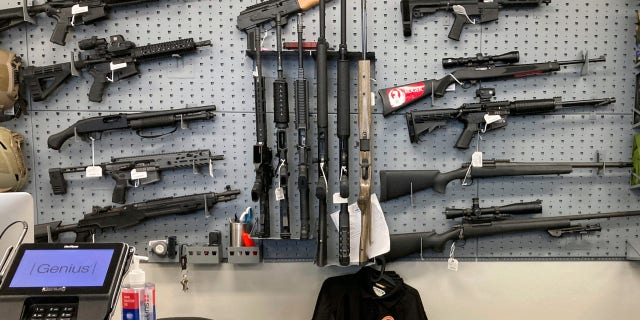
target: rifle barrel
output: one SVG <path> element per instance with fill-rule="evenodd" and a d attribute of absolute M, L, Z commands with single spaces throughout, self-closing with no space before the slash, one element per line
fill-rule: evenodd
<path fill-rule="evenodd" d="M 606 57 L 605 56 L 601 56 L 599 57 L 586 60 L 582 59 L 583 60 L 576 60 L 560 61 L 554 62 L 557 63 L 559 65 L 565 65 L 582 64 L 586 62 L 587 61 L 590 63 L 600 62 L 604 62 L 606 61 Z"/>

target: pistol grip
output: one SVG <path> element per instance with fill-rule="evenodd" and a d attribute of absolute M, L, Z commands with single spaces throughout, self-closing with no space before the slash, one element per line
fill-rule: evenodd
<path fill-rule="evenodd" d="M 476 133 L 476 131 L 478 128 L 478 124 L 474 123 L 465 123 L 465 126 L 463 131 L 459 137 L 455 144 L 455 148 L 462 149 L 468 149 L 471 142 L 471 141 Z"/>
<path fill-rule="evenodd" d="M 468 18 L 464 15 L 455 13 L 455 19 L 453 24 L 448 35 L 449 38 L 453 40 L 459 41 L 464 25 L 468 23 Z"/>
<path fill-rule="evenodd" d="M 128 184 L 127 186 L 128 181 L 126 180 L 116 180 L 116 185 L 113 192 L 112 197 L 112 202 L 120 204 L 124 204 L 126 201 L 126 191 Z"/>
<path fill-rule="evenodd" d="M 107 87 L 108 87 L 109 81 L 107 78 L 107 75 L 100 72 L 90 72 L 90 73 L 94 80 L 91 87 L 88 95 L 89 101 L 96 102 L 102 102 L 102 98 Z"/>
<path fill-rule="evenodd" d="M 68 33 L 70 27 L 70 23 L 69 18 L 64 16 L 59 17 L 54 17 L 57 21 L 53 31 L 53 33 L 50 39 L 50 42 L 63 46 L 67 45 L 66 44 L 66 37 Z"/>

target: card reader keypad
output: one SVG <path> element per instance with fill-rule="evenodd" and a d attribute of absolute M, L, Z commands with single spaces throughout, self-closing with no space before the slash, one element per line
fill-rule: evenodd
<path fill-rule="evenodd" d="M 29 309 L 26 315 L 23 319 L 28 320 L 77 320 L 77 304 L 33 304 Z"/>

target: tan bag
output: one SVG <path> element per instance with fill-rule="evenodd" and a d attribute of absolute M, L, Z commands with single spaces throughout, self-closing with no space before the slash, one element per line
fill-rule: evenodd
<path fill-rule="evenodd" d="M 19 86 L 18 79 L 16 79 L 16 71 L 19 70 L 22 61 L 12 53 L 4 50 L 0 50 L 0 114 L 1 112 L 14 107 L 18 99 L 19 93 Z"/>
<path fill-rule="evenodd" d="M 22 135 L 2 127 L 0 127 L 0 192 L 11 192 L 20 191 L 27 181 L 27 170 L 24 164 L 24 159 L 21 148 L 21 144 L 24 139 Z"/>

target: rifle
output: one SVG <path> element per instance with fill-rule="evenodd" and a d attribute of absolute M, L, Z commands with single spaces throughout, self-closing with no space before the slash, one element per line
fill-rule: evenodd
<path fill-rule="evenodd" d="M 607 61 L 604 56 L 590 60 L 585 53 L 584 59 L 580 60 L 562 61 L 556 61 L 528 64 L 514 64 L 500 65 L 489 63 L 478 66 L 467 67 L 459 69 L 440 79 L 431 79 L 419 82 L 389 88 L 381 89 L 378 92 L 382 99 L 383 107 L 383 114 L 385 117 L 414 103 L 422 99 L 433 95 L 436 99 L 444 96 L 448 87 L 453 84 L 461 84 L 464 86 L 482 81 L 486 81 L 504 79 L 513 79 L 520 78 L 548 73 L 561 70 L 561 66 L 579 64 L 584 64 L 583 70 L 583 74 L 586 74 L 588 63 L 601 62 Z"/>
<path fill-rule="evenodd" d="M 464 25 L 469 23 L 473 24 L 490 22 L 498 20 L 498 11 L 504 7 L 523 7 L 525 8 L 536 7 L 543 3 L 548 5 L 552 0 L 498 0 L 494 1 L 476 0 L 452 0 L 448 1 L 434 0 L 401 0 L 400 8 L 402 16 L 403 32 L 405 37 L 411 36 L 412 32 L 412 24 L 413 18 L 418 18 L 428 14 L 434 13 L 439 10 L 453 11 L 455 18 L 454 22 L 450 29 L 448 37 L 453 40 L 459 40 Z M 472 16 L 477 16 L 477 18 L 472 20 Z"/>
<path fill-rule="evenodd" d="M 195 150 L 191 151 L 117 158 L 111 158 L 112 161 L 96 165 L 101 168 L 100 175 L 108 175 L 116 181 L 116 185 L 113 192 L 112 202 L 123 204 L 126 200 L 126 189 L 132 187 L 137 187 L 141 185 L 147 185 L 161 181 L 160 173 L 164 170 L 183 168 L 193 168 L 194 174 L 198 174 L 198 168 L 204 166 L 209 166 L 209 174 L 213 176 L 213 161 L 223 160 L 225 156 L 221 155 L 212 156 L 211 151 L 207 150 Z M 49 171 L 50 182 L 53 190 L 53 194 L 59 195 L 66 194 L 67 190 L 67 186 L 64 174 L 88 171 L 86 166 L 77 166 L 79 167 L 56 168 L 50 168 Z"/>
<path fill-rule="evenodd" d="M 27 22 L 36 24 L 32 17 L 38 14 L 44 13 L 48 16 L 55 19 L 56 23 L 50 41 L 56 44 L 64 46 L 67 34 L 71 28 L 80 25 L 84 25 L 109 18 L 108 12 L 111 8 L 123 6 L 140 4 L 150 2 L 156 2 L 159 0 L 49 0 L 43 4 L 27 6 L 26 1 L 23 2 L 23 6 L 19 7 L 0 10 L 0 31 L 4 31 Z"/>
<path fill-rule="evenodd" d="M 561 96 L 550 99 L 519 100 L 513 101 L 492 101 L 491 97 L 496 94 L 494 88 L 483 88 L 476 91 L 476 96 L 480 98 L 480 103 L 466 103 L 457 109 L 439 109 L 409 112 L 405 114 L 410 140 L 414 144 L 420 141 L 420 136 L 426 133 L 430 133 L 436 129 L 446 125 L 448 121 L 456 120 L 464 123 L 464 129 L 454 146 L 460 149 L 468 149 L 472 139 L 478 131 L 482 133 L 504 127 L 508 124 L 506 117 L 510 115 L 531 115 L 549 113 L 572 107 L 598 107 L 607 105 L 615 102 L 616 98 L 608 98 L 578 101 L 562 101 Z"/>
<path fill-rule="evenodd" d="M 470 162 L 463 164 L 459 169 L 443 173 L 438 170 L 380 170 L 381 188 L 381 201 L 385 201 L 411 194 L 415 192 L 432 188 L 439 193 L 444 193 L 447 185 L 452 181 L 458 179 L 463 180 L 463 185 L 467 186 L 472 183 L 464 183 L 477 178 L 486 178 L 512 176 L 548 175 L 557 174 L 567 174 L 572 173 L 574 168 L 594 168 L 601 170 L 608 168 L 623 168 L 632 167 L 632 162 L 512 162 L 508 160 L 483 160 L 481 166 L 472 166 Z"/>
<path fill-rule="evenodd" d="M 308 139 L 309 125 L 309 105 L 308 82 L 304 75 L 303 48 L 302 50 L 303 38 L 303 26 L 302 13 L 298 13 L 297 29 L 298 37 L 298 77 L 295 81 L 296 124 L 298 132 L 298 149 L 299 159 L 298 170 L 299 172 L 298 185 L 300 196 L 300 212 L 301 228 L 300 239 L 309 239 L 310 235 L 310 202 L 308 169 L 311 165 L 310 160 L 310 147 Z"/>
<path fill-rule="evenodd" d="M 134 113 L 119 113 L 114 115 L 100 116 L 83 119 L 78 121 L 71 126 L 58 133 L 52 135 L 47 139 L 48 148 L 56 150 L 60 150 L 65 141 L 74 136 L 78 136 L 84 140 L 88 140 L 89 137 L 97 140 L 101 138 L 103 132 L 128 129 L 135 130 L 138 135 L 143 138 L 154 138 L 160 136 L 145 136 L 140 134 L 143 129 L 154 128 L 180 124 L 184 128 L 187 122 L 199 120 L 209 120 L 214 118 L 216 107 L 212 105 L 208 106 L 196 107 L 162 111 L 154 111 Z M 164 134 L 169 134 L 177 131 L 177 125 L 174 130 Z"/>
<path fill-rule="evenodd" d="M 341 39 L 337 64 L 337 134 L 339 141 L 339 193 L 341 198 L 347 199 L 347 202 L 340 204 L 339 219 L 339 263 L 344 266 L 350 265 L 350 222 L 348 209 L 349 187 L 349 138 L 351 131 L 350 124 L 351 120 L 350 113 L 350 70 L 347 45 L 347 8 L 346 4 L 347 0 L 341 0 Z"/>
<path fill-rule="evenodd" d="M 449 230 L 443 233 L 427 232 L 400 234 L 395 234 L 390 236 L 391 247 L 389 253 L 384 255 L 386 261 L 392 261 L 413 254 L 418 253 L 425 249 L 430 249 L 436 252 L 443 252 L 448 241 L 452 241 L 476 238 L 511 233 L 546 230 L 551 237 L 560 237 L 566 234 L 578 233 L 582 234 L 601 230 L 601 226 L 597 224 L 588 225 L 572 224 L 573 221 L 627 217 L 640 215 L 640 210 L 634 211 L 588 214 L 509 220 L 480 223 L 463 222 L 454 226 Z"/>
<path fill-rule="evenodd" d="M 94 79 L 88 95 L 90 102 L 101 102 L 105 91 L 110 83 L 125 79 L 138 74 L 138 63 L 147 60 L 182 55 L 194 52 L 200 47 L 212 45 L 210 41 L 195 42 L 192 38 L 184 39 L 138 47 L 131 41 L 126 41 L 122 35 L 114 35 L 109 38 L 109 42 L 104 38 L 93 37 L 89 39 L 81 40 L 78 44 L 81 51 L 94 50 L 83 57 L 79 55 L 78 59 L 70 62 L 40 67 L 30 66 L 22 68 L 19 72 L 21 84 L 29 88 L 33 101 L 42 101 L 52 93 L 71 75 L 77 76 L 80 70 L 86 70 Z"/>
<path fill-rule="evenodd" d="M 325 25 L 326 18 L 325 11 L 326 0 L 319 0 L 319 35 L 317 47 L 316 69 L 317 75 L 317 129 L 318 151 L 318 180 L 316 190 L 316 196 L 319 201 L 317 252 L 315 261 L 317 266 L 325 266 L 327 263 L 327 204 L 328 182 L 328 164 L 329 158 L 328 151 L 329 147 L 328 142 L 328 86 L 327 63 L 327 50 L 328 44 L 325 37 L 326 26 Z"/>
<path fill-rule="evenodd" d="M 34 225 L 35 242 L 48 242 L 49 236 L 55 241 L 60 233 L 71 232 L 76 232 L 76 242 L 87 242 L 97 229 L 103 230 L 109 228 L 116 230 L 135 226 L 146 220 L 163 216 L 177 214 L 187 214 L 202 210 L 207 211 L 217 203 L 230 201 L 236 199 L 241 190 L 231 190 L 228 185 L 225 192 L 217 193 L 206 193 L 175 197 L 170 197 L 130 204 L 119 207 L 110 206 L 102 207 L 94 206 L 91 213 L 85 214 L 83 218 L 79 220 L 75 224 L 63 225 L 61 221 L 57 221 Z"/>
<path fill-rule="evenodd" d="M 370 81 L 371 73 L 371 65 L 366 55 L 367 51 L 367 36 L 366 22 L 367 18 L 366 9 L 366 0 L 361 0 L 362 20 L 362 58 L 358 63 L 358 107 L 359 145 L 360 152 L 359 156 L 360 172 L 360 190 L 357 202 L 360 210 L 362 214 L 361 219 L 361 232 L 359 252 L 359 261 L 361 265 L 368 262 L 367 249 L 371 241 L 371 183 L 372 169 L 371 140 L 372 136 L 371 132 L 372 120 L 371 85 Z"/>
<path fill-rule="evenodd" d="M 308 10 L 318 4 L 320 0 L 268 0 L 248 7 L 239 14 L 237 18 L 237 29 L 247 32 L 247 50 L 254 51 L 260 48 L 260 30 L 257 28 L 264 24 L 273 22 L 278 15 L 281 17 L 283 25 L 287 23 L 287 16 Z M 258 36 L 256 38 L 256 32 Z"/>
<path fill-rule="evenodd" d="M 289 115 L 288 84 L 283 74 L 282 59 L 282 21 L 279 13 L 276 18 L 277 58 L 277 78 L 273 83 L 274 111 L 274 120 L 276 128 L 278 160 L 277 174 L 279 178 L 278 188 L 276 188 L 276 198 L 279 202 L 280 216 L 280 238 L 287 239 L 291 238 L 289 205 L 288 178 L 289 177 L 287 147 L 287 129 L 289 125 Z"/>

